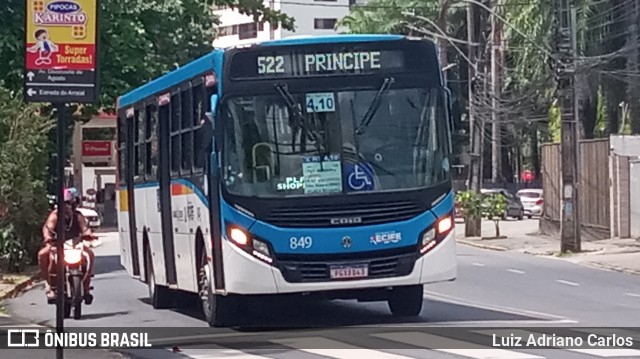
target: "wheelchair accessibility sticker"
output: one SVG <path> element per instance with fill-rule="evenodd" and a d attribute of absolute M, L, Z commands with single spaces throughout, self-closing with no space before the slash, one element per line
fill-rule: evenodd
<path fill-rule="evenodd" d="M 365 163 L 355 164 L 356 165 L 347 164 L 346 167 L 345 175 L 348 188 L 354 191 L 369 191 L 375 189 L 375 182 L 374 184 L 375 173 L 372 167 L 368 164 Z"/>

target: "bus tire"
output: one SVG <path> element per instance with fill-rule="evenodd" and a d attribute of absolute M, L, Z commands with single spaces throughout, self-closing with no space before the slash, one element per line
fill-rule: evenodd
<path fill-rule="evenodd" d="M 419 316 L 422 309 L 424 299 L 423 296 L 423 285 L 415 285 L 411 286 L 394 287 L 388 298 L 388 305 L 391 312 L 394 316 L 399 317 Z"/>
<path fill-rule="evenodd" d="M 202 302 L 202 310 L 207 323 L 212 327 L 228 327 L 233 326 L 233 322 L 238 319 L 237 316 L 239 312 L 237 309 L 237 302 L 233 296 L 224 296 L 215 294 L 211 266 L 207 260 L 206 252 L 202 251 L 200 260 L 200 264 L 198 274 L 199 297 Z"/>
<path fill-rule="evenodd" d="M 145 266 L 146 280 L 148 288 L 149 294 L 149 298 L 154 309 L 166 309 L 171 307 L 171 303 L 172 295 L 168 287 L 161 286 L 156 283 L 155 276 L 152 259 L 151 255 L 150 250 L 147 245 L 145 252 Z"/>

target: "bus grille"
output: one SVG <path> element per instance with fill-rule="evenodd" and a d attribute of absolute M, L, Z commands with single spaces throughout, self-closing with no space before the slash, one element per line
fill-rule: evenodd
<path fill-rule="evenodd" d="M 334 265 L 357 264 L 368 264 L 368 277 L 358 279 L 376 279 L 390 277 L 406 276 L 412 272 L 417 258 L 417 253 L 406 254 L 366 259 L 356 259 L 345 262 L 344 260 L 323 262 L 311 261 L 296 261 L 292 260 L 278 261 L 278 266 L 286 281 L 292 283 L 317 282 L 323 282 L 330 281 L 330 267 Z"/>
<path fill-rule="evenodd" d="M 332 218 L 347 218 L 360 217 L 362 221 L 354 225 L 367 225 L 380 224 L 398 221 L 408 220 L 424 212 L 417 203 L 410 201 L 394 201 L 392 202 L 364 203 L 360 204 L 355 203 L 336 205 L 337 204 L 321 205 L 314 205 L 291 207 L 281 207 L 270 210 L 265 219 L 265 221 L 276 226 L 287 227 L 325 227 L 336 226 L 330 222 Z M 341 224 L 341 226 L 349 226 L 346 224 Z"/>

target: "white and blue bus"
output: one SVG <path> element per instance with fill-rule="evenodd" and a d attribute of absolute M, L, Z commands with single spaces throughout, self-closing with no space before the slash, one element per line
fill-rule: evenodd
<path fill-rule="evenodd" d="M 175 291 L 199 292 L 207 321 L 213 326 L 231 326 L 241 303 L 250 295 L 315 295 L 330 299 L 356 299 L 362 301 L 387 301 L 393 316 L 418 316 L 423 306 L 423 284 L 456 280 L 457 270 L 454 231 L 454 199 L 450 171 L 451 135 L 450 96 L 445 84 L 433 41 L 390 35 L 336 35 L 285 39 L 216 50 L 118 98 L 118 199 L 121 263 L 132 276 L 147 283 L 154 308 L 170 307 Z"/>

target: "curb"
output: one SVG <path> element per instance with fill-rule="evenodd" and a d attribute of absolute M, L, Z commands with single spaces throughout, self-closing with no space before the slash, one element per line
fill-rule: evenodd
<path fill-rule="evenodd" d="M 635 275 L 640 275 L 640 271 L 632 270 L 605 264 L 595 262 L 583 261 L 585 262 L 581 262 L 578 264 L 583 264 L 587 266 L 593 267 L 606 270 L 618 272 Z"/>
<path fill-rule="evenodd" d="M 472 241 L 457 239 L 456 238 L 456 242 L 466 245 L 484 249 L 486 249 L 498 251 L 508 251 L 508 249 L 503 247 L 484 244 L 477 243 Z"/>
<path fill-rule="evenodd" d="M 35 274 L 28 278 L 17 284 L 10 290 L 7 293 L 0 295 L 0 302 L 13 297 L 19 292 L 35 282 L 40 276 L 39 272 L 38 274 Z"/>

